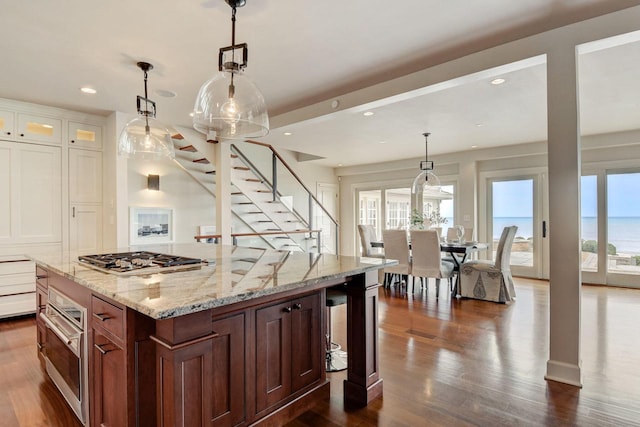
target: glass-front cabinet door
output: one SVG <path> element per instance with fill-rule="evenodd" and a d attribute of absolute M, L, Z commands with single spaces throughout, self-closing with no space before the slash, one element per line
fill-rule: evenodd
<path fill-rule="evenodd" d="M 68 127 L 68 131 L 69 145 L 76 147 L 81 148 L 102 149 L 102 130 L 100 126 L 74 122 L 69 122 Z"/>
<path fill-rule="evenodd" d="M 0 110 L 0 139 L 7 138 L 12 138 L 14 134 L 14 113 L 8 111 Z"/>
<path fill-rule="evenodd" d="M 63 120 L 18 113 L 18 117 L 17 140 L 25 140 L 60 144 L 62 141 L 62 121 Z"/>

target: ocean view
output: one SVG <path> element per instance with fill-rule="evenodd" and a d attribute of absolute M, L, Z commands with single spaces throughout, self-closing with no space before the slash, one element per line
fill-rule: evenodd
<path fill-rule="evenodd" d="M 631 254 L 640 254 L 640 217 L 610 217 L 608 223 L 608 236 L 609 242 L 616 246 L 617 252 Z M 533 233 L 533 219 L 530 217 L 502 217 L 498 218 L 494 218 L 494 226 L 493 235 L 494 239 L 499 239 L 502 230 L 505 226 L 514 225 L 518 226 L 517 236 L 527 238 L 531 237 Z M 582 217 L 582 238 L 585 240 L 597 240 L 597 217 Z M 449 224 L 451 224 L 452 219 L 449 219 Z M 550 231 L 552 230 L 552 226 L 550 226 Z"/>

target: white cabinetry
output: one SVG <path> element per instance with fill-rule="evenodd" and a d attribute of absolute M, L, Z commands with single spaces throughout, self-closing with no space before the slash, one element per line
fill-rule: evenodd
<path fill-rule="evenodd" d="M 36 308 L 35 283 L 35 263 L 29 260 L 21 257 L 0 257 L 0 318 L 25 314 L 30 313 L 34 313 Z"/>
<path fill-rule="evenodd" d="M 46 243 L 59 242 L 61 238 L 61 160 L 60 147 L 45 146 L 4 141 L 0 141 L 0 211 L 0 244 L 33 243 Z"/>
<path fill-rule="evenodd" d="M 69 148 L 69 198 L 70 202 L 69 245 L 69 250 L 85 253 L 94 253 L 102 250 L 102 152 Z"/>
<path fill-rule="evenodd" d="M 2 110 L 0 110 L 0 139 L 9 139 L 13 138 L 14 134 L 14 118 L 15 116 L 13 112 Z"/>
<path fill-rule="evenodd" d="M 62 141 L 62 119 L 37 116 L 28 114 L 18 113 L 17 118 L 18 126 L 16 132 L 18 141 L 25 141 L 40 142 L 60 144 Z"/>
<path fill-rule="evenodd" d="M 70 146 L 81 148 L 95 149 L 100 150 L 102 149 L 102 128 L 99 126 L 69 121 L 68 126 L 68 137 Z"/>

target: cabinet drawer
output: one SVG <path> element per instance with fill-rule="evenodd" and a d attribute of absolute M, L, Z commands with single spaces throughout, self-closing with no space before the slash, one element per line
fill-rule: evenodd
<path fill-rule="evenodd" d="M 14 294 L 31 292 L 35 291 L 35 282 L 31 273 L 24 273 L 22 274 L 18 274 L 4 275 L 0 276 L 0 295 L 7 295 Z"/>
<path fill-rule="evenodd" d="M 36 308 L 40 311 L 44 311 L 45 308 L 48 300 L 48 296 L 47 291 L 37 286 L 36 291 Z"/>
<path fill-rule="evenodd" d="M 62 125 L 62 120 L 58 119 L 24 114 L 18 114 L 18 127 L 17 132 L 18 140 L 27 140 L 60 144 L 62 141 L 61 135 Z"/>
<path fill-rule="evenodd" d="M 69 143 L 77 147 L 100 149 L 102 148 L 102 130 L 100 126 L 86 124 L 73 122 L 69 122 L 68 127 Z"/>
<path fill-rule="evenodd" d="M 118 338 L 123 339 L 124 337 L 124 310 L 95 296 L 92 296 L 92 323 L 94 327 L 103 329 Z"/>
<path fill-rule="evenodd" d="M 30 293 L 5 296 L 0 297 L 0 317 L 7 317 L 35 312 L 35 292 Z"/>
<path fill-rule="evenodd" d="M 7 261 L 5 262 L 0 262 L 0 275 L 15 274 L 25 273 L 29 273 L 33 275 L 35 270 L 35 266 L 34 262 L 30 261 L 13 261 L 9 262 Z"/>

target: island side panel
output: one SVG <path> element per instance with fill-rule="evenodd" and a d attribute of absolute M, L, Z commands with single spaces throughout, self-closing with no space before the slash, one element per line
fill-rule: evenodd
<path fill-rule="evenodd" d="M 365 406 L 373 400 L 381 396 L 383 391 L 383 383 L 379 373 L 378 310 L 378 289 L 380 285 L 377 280 L 377 271 L 371 271 L 353 276 L 347 287 L 347 329 L 348 371 L 347 378 L 344 382 L 344 398 L 345 402 L 359 406 Z"/>

